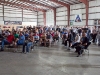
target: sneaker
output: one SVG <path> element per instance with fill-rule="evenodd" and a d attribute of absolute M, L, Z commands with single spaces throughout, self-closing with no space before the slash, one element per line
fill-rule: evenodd
<path fill-rule="evenodd" d="M 71 46 L 72 49 L 75 49 L 73 48 L 75 47 Z"/>
<path fill-rule="evenodd" d="M 30 49 L 33 51 L 35 49 Z"/>
<path fill-rule="evenodd" d="M 1 48 L 0 52 L 1 51 L 3 51 L 5 50 Z"/>
<path fill-rule="evenodd" d="M 81 57 L 82 55 L 83 54 L 79 55 L 76 57 Z"/>
<path fill-rule="evenodd" d="M 30 52 L 26 52 L 26 54 L 28 53 Z"/>
<path fill-rule="evenodd" d="M 71 50 L 69 47 L 68 50 Z"/>
<path fill-rule="evenodd" d="M 79 56 L 80 55 L 76 56 L 79 57 Z"/>

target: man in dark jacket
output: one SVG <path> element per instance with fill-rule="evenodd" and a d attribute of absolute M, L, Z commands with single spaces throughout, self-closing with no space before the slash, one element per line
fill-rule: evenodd
<path fill-rule="evenodd" d="M 78 57 L 83 53 L 83 49 L 85 49 L 92 43 L 90 43 L 88 38 L 86 37 L 86 33 L 84 31 L 82 34 L 82 37 L 78 46 L 74 47 L 76 48 L 76 52 L 78 52 L 78 56 L 76 57 Z"/>

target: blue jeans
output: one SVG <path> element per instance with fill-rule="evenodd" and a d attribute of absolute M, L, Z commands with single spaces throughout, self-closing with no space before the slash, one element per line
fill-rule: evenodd
<path fill-rule="evenodd" d="M 3 39 L 1 43 L 1 48 L 3 51 L 4 48 L 5 43 L 6 45 L 11 44 L 5 39 Z"/>
<path fill-rule="evenodd" d="M 23 46 L 23 51 L 21 52 L 25 52 L 25 45 L 26 47 L 26 52 L 29 52 L 30 47 L 33 45 L 33 42 L 27 42 L 29 43 L 25 43 Z"/>
<path fill-rule="evenodd" d="M 18 45 L 22 45 L 26 42 L 20 42 L 18 39 L 17 44 Z"/>

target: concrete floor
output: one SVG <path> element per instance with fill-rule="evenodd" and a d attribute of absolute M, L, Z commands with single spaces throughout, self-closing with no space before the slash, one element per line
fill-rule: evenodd
<path fill-rule="evenodd" d="M 75 57 L 78 55 L 74 53 L 74 50 L 68 51 L 67 51 L 65 47 L 61 45 L 56 45 L 54 46 L 49 48 L 43 47 L 35 47 L 35 50 L 32 52 L 28 54 L 16 53 L 6 51 L 4 52 L 0 52 L 0 75 L 100 75 L 100 47 L 93 45 L 92 44 L 89 48 L 90 50 L 90 54 L 89 57 L 87 53 L 82 57 Z"/>

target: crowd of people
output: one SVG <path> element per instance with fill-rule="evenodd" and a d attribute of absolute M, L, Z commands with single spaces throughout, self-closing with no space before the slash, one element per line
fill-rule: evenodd
<path fill-rule="evenodd" d="M 97 31 L 95 27 L 93 29 L 92 27 L 92 31 L 90 28 L 82 28 L 76 27 L 72 28 L 71 26 L 71 28 L 67 27 L 60 28 L 59 26 L 53 27 L 46 27 L 48 26 L 41 27 L 43 26 L 38 27 L 34 27 L 28 26 L 30 27 L 24 27 L 22 31 L 20 30 L 15 30 L 14 27 L 11 31 L 7 30 L 2 30 L 0 27 L 0 37 L 1 43 L 0 41 L 1 49 L 0 51 L 4 51 L 4 45 L 9 45 L 9 47 L 12 46 L 16 48 L 18 45 L 22 45 L 23 47 L 22 46 L 22 51 L 23 53 L 27 53 L 30 52 L 30 48 L 33 47 L 35 46 L 33 45 L 39 45 L 45 47 L 50 47 L 53 43 L 53 45 L 57 42 L 59 42 L 59 40 L 62 40 L 62 44 L 67 47 L 68 50 L 72 49 L 70 48 L 75 48 L 76 50 L 75 52 L 79 53 L 78 54 L 79 57 L 83 52 L 84 47 L 85 48 L 89 48 L 87 47 L 91 44 L 91 40 L 94 44 L 96 44 L 98 40 L 98 46 L 100 46 L 100 31 Z"/>

